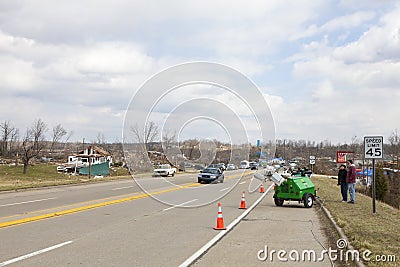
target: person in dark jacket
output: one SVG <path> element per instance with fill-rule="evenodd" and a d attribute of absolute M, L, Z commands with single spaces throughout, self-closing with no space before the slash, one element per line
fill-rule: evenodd
<path fill-rule="evenodd" d="M 342 164 L 341 166 L 340 164 L 338 175 L 338 186 L 340 185 L 341 192 L 342 198 L 342 202 L 347 202 L 347 198 L 348 192 L 347 194 L 348 186 L 346 181 L 347 175 L 347 173 L 346 166 Z"/>
<path fill-rule="evenodd" d="M 347 174 L 346 182 L 347 182 L 350 195 L 350 201 L 347 203 L 351 203 L 354 204 L 355 200 L 355 193 L 356 175 L 356 170 L 355 165 L 354 165 L 352 160 L 348 160 L 347 163 L 348 167 Z"/>

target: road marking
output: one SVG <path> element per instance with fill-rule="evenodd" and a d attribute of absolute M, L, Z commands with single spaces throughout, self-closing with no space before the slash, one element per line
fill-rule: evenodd
<path fill-rule="evenodd" d="M 41 215 L 36 216 L 17 220 L 0 223 L 0 228 L 8 227 L 22 224 L 54 217 L 61 216 L 83 211 L 102 207 L 126 202 L 138 199 L 146 198 L 151 196 L 175 191 L 187 188 L 198 186 L 197 182 L 196 183 L 189 184 L 177 187 L 167 189 L 155 192 L 149 193 L 145 193 L 138 195 L 133 196 L 109 201 L 80 207 L 60 211 Z"/>
<path fill-rule="evenodd" d="M 241 185 L 247 182 L 244 181 L 239 183 Z"/>
<path fill-rule="evenodd" d="M 222 192 L 230 189 L 230 187 L 226 187 L 228 188 L 221 189 L 220 192 Z"/>
<path fill-rule="evenodd" d="M 237 218 L 230 224 L 226 227 L 226 230 L 221 230 L 217 235 L 201 248 L 185 261 L 181 264 L 180 263 L 179 267 L 186 267 L 191 265 L 198 259 L 203 255 L 213 246 L 220 240 L 231 230 L 245 217 L 255 208 L 268 193 L 273 187 L 274 184 L 271 184 L 267 190 L 253 203 L 253 205 L 246 210 Z"/>
<path fill-rule="evenodd" d="M 112 191 L 126 189 L 136 187 L 134 186 L 127 186 L 125 187 L 121 187 L 112 189 Z"/>
<path fill-rule="evenodd" d="M 184 205 L 198 200 L 199 199 L 194 199 L 189 201 L 176 205 L 175 205 L 171 207 L 165 209 L 162 211 L 167 211 L 173 209 L 177 207 L 183 206 Z"/>
<path fill-rule="evenodd" d="M 134 200 L 144 198 L 150 197 L 152 195 L 156 195 L 166 193 L 183 189 L 187 188 L 200 187 L 204 187 L 209 185 L 203 185 L 196 183 L 188 183 L 190 184 L 180 185 L 172 188 L 151 193 L 146 193 L 138 195 L 128 197 L 120 199 L 113 200 L 85 206 L 54 212 L 49 213 L 32 217 L 3 222 L 2 224 L 0 221 L 0 228 L 8 227 L 36 221 L 55 217 L 60 216 L 71 214 L 83 211 L 102 207 L 110 205 L 117 204 Z M 243 177 L 248 175 L 251 173 L 247 173 L 239 175 Z M 132 195 L 130 194 L 124 194 L 127 195 Z M 12 215 L 8 217 L 13 217 Z"/>
<path fill-rule="evenodd" d="M 43 201 L 57 199 L 55 198 L 48 198 L 44 199 L 41 199 L 29 201 L 14 203 L 0 205 L 0 207 L 12 206 L 17 205 L 25 204 L 30 203 L 39 202 Z"/>
<path fill-rule="evenodd" d="M 57 245 L 52 246 L 38 251 L 21 256 L 4 262 L 0 263 L 0 267 L 5 266 L 10 264 L 15 263 L 19 261 L 27 259 L 52 250 L 56 249 L 61 247 L 72 243 L 74 241 L 66 241 L 68 242 L 61 243 Z"/>

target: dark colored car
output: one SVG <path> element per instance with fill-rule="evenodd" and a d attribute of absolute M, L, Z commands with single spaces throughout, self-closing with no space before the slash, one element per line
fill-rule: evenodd
<path fill-rule="evenodd" d="M 253 170 L 257 170 L 259 166 L 259 164 L 255 162 L 250 162 L 250 169 Z"/>
<path fill-rule="evenodd" d="M 222 170 L 219 168 L 213 168 L 209 167 L 205 169 L 199 174 L 198 175 L 198 183 L 206 182 L 209 183 L 214 182 L 218 182 L 223 183 L 224 179 L 224 175 Z"/>

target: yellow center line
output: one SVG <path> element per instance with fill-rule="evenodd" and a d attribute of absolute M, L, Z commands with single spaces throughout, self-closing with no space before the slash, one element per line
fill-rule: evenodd
<path fill-rule="evenodd" d="M 187 188 L 193 187 L 199 185 L 196 183 L 194 183 L 181 186 L 150 193 L 144 193 L 139 195 L 108 201 L 90 205 L 87 205 L 75 208 L 54 212 L 36 216 L 32 217 L 15 220 L 0 223 L 0 228 L 8 227 L 30 222 L 38 221 L 39 220 L 46 219 L 54 217 L 66 215 L 87 210 L 98 208 L 111 205 L 130 201 L 149 197 L 152 195 L 157 195 L 182 189 Z"/>
<path fill-rule="evenodd" d="M 0 228 L 3 228 L 13 226 L 45 219 L 66 215 L 79 212 L 111 205 L 122 203 L 138 199 L 141 199 L 149 197 L 153 195 L 157 195 L 161 194 L 175 191 L 183 189 L 188 188 L 199 186 L 199 183 L 191 183 L 187 184 L 181 185 L 171 188 L 150 193 L 145 193 L 137 195 L 104 202 L 99 203 L 95 204 L 82 206 L 80 207 L 53 212 L 31 217 L 15 220 L 0 223 Z M 251 173 L 245 173 L 238 175 L 234 175 L 227 179 L 237 178 L 242 175 L 246 176 Z M 89 201 L 67 205 L 68 206 L 83 204 L 89 203 L 97 200 Z M 103 200 L 112 198 L 116 198 L 115 197 L 111 197 L 100 199 L 99 200 Z M 41 211 L 50 210 L 55 208 L 47 209 Z M 36 213 L 40 212 L 40 211 L 36 211 L 31 213 Z M 18 215 L 13 215 L 9 217 L 17 216 Z M 130 195 L 129 193 L 125 195 Z M 2 218 L 7 218 L 6 216 Z"/>

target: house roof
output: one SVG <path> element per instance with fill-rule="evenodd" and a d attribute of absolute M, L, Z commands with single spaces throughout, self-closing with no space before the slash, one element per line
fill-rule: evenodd
<path fill-rule="evenodd" d="M 89 155 L 92 156 L 111 156 L 111 153 L 110 153 L 104 149 L 97 146 L 89 146 L 84 150 L 80 151 L 76 156 L 90 156 L 87 154 L 85 154 L 86 149 L 88 151 L 93 150 L 94 153 Z"/>

